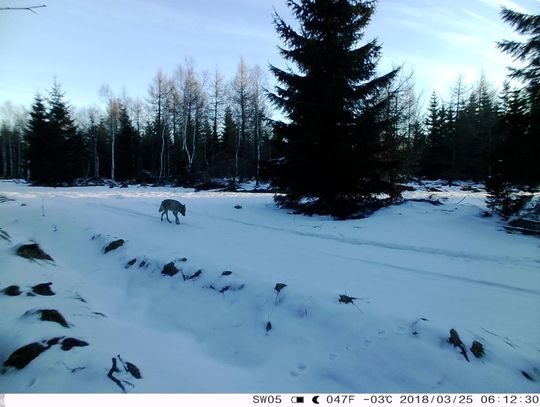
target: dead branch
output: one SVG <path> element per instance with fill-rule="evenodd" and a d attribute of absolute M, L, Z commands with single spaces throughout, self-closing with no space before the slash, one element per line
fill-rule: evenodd
<path fill-rule="evenodd" d="M 21 10 L 30 11 L 35 14 L 37 14 L 37 13 L 34 9 L 47 7 L 47 6 L 43 4 L 44 5 L 40 5 L 25 7 L 2 7 L 1 6 L 0 11 Z"/>
<path fill-rule="evenodd" d="M 468 362 L 470 362 L 466 351 L 465 346 L 461 340 L 455 329 L 451 329 L 450 332 L 450 337 L 448 338 L 448 342 L 454 345 L 454 347 L 459 347 L 461 351 L 461 353 Z"/>
<path fill-rule="evenodd" d="M 113 357 L 112 360 L 112 366 L 110 370 L 107 375 L 107 376 L 121 388 L 124 393 L 126 392 L 125 388 L 121 382 L 121 381 L 114 377 L 112 373 L 119 372 L 119 371 L 117 367 L 116 358 Z"/>

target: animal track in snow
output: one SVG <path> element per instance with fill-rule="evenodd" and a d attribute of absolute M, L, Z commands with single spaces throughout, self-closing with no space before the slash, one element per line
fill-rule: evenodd
<path fill-rule="evenodd" d="M 365 348 L 369 348 L 373 347 L 373 341 L 371 340 L 365 340 L 363 341 L 363 345 Z"/>
<path fill-rule="evenodd" d="M 307 369 L 307 365 L 304 363 L 299 363 L 296 368 L 289 373 L 291 377 L 296 379 L 300 377 Z"/>
<path fill-rule="evenodd" d="M 396 329 L 396 330 L 399 334 L 403 334 L 406 333 L 407 329 L 406 327 L 402 326 L 398 326 Z"/>

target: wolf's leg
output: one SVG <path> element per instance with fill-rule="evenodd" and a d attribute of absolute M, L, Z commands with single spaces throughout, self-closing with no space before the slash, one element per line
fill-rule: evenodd
<path fill-rule="evenodd" d="M 165 214 L 165 213 L 164 211 L 161 215 L 161 221 L 163 221 L 163 217 Z"/>
<path fill-rule="evenodd" d="M 165 212 L 167 220 L 169 223 L 172 223 L 169 218 L 168 215 L 168 210 L 165 211 Z"/>
<path fill-rule="evenodd" d="M 179 222 L 178 213 L 179 212 L 175 211 L 173 213 L 176 219 L 176 224 L 177 224 L 181 223 Z"/>

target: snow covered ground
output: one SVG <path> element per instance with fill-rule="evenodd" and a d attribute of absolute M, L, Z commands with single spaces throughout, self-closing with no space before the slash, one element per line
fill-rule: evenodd
<path fill-rule="evenodd" d="M 107 376 L 115 357 L 119 371 L 112 374 L 129 392 L 539 392 L 540 384 L 540 239 L 506 232 L 496 217 L 483 217 L 485 193 L 438 185 L 441 192 L 428 192 L 424 186 L 405 195 L 409 198 L 437 198 L 444 204 L 437 206 L 424 202 L 410 202 L 381 210 L 364 220 L 336 221 L 329 218 L 292 215 L 274 206 L 271 194 L 200 192 L 184 189 L 138 187 L 40 188 L 4 180 L 0 185 L 0 218 L 0 227 L 10 238 L 0 240 L 0 290 L 16 284 L 22 293 L 18 296 L 0 295 L 0 392 L 122 392 L 119 386 Z M 3 366 L 13 352 L 27 344 L 63 337 L 21 369 Z M 162 199 L 175 198 L 188 206 L 180 225 L 160 222 L 158 208 Z M 18 246 L 34 241 L 55 261 L 33 261 L 16 256 Z M 40 320 L 40 310 L 59 310 L 69 325 Z M 464 344 L 469 361 L 448 341 L 450 329 L 455 329 Z M 32 286 L 50 282 L 54 296 L 32 295 Z M 68 337 L 87 342 L 88 346 L 62 350 L 61 343 Z M 474 340 L 484 345 L 485 357 L 478 359 L 469 351 Z M 182 271 L 172 277 L 161 274 L 165 265 L 171 262 Z M 122 247 L 104 254 L 104 247 L 116 239 L 126 240 Z M 128 362 L 138 367 L 143 378 L 134 378 L 125 368 Z M 278 292 L 275 288 L 278 283 L 287 284 Z"/>

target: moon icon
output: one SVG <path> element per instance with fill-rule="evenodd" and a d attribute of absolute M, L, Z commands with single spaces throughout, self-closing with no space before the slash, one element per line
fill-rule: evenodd
<path fill-rule="evenodd" d="M 315 396 L 312 398 L 312 402 L 316 404 L 319 404 L 318 399 L 320 396 Z"/>

